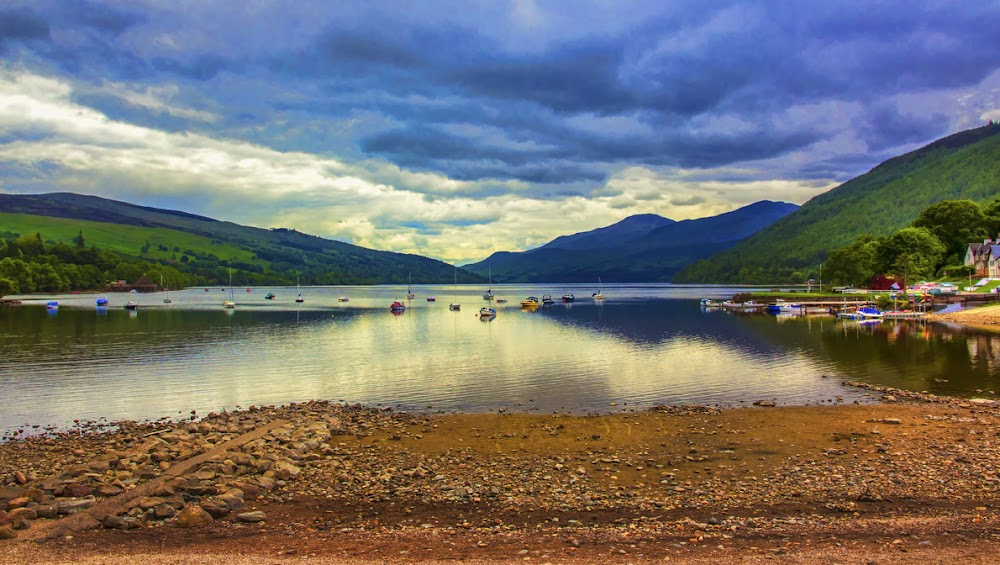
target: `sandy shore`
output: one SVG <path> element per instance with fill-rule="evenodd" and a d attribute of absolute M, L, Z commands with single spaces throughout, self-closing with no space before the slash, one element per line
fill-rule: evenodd
<path fill-rule="evenodd" d="M 931 314 L 930 320 L 958 324 L 996 331 L 1000 331 L 1000 305 L 988 305 L 945 314 Z"/>
<path fill-rule="evenodd" d="M 126 424 L 119 431 L 86 431 L 49 438 L 33 438 L 0 444 L 0 539 L 0 560 L 6 563 L 219 562 L 378 562 L 460 560 L 471 562 L 637 562 L 667 558 L 695 562 L 744 561 L 833 562 L 991 561 L 998 548 L 998 479 L 1000 407 L 990 402 L 969 402 L 895 394 L 885 403 L 869 405 L 719 409 L 692 407 L 588 417 L 525 414 L 416 415 L 316 402 L 211 415 L 186 423 Z"/>

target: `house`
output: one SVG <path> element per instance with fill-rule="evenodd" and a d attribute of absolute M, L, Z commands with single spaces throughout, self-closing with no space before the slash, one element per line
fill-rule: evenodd
<path fill-rule="evenodd" d="M 897 291 L 906 286 L 904 280 L 902 285 L 893 277 L 887 276 L 883 274 L 880 274 L 873 277 L 870 284 L 870 289 L 877 291 Z"/>
<path fill-rule="evenodd" d="M 970 243 L 966 253 L 964 265 L 975 268 L 975 275 L 979 277 L 1000 278 L 1000 235 L 997 241 L 990 239 L 985 240 L 981 243 Z"/>
<path fill-rule="evenodd" d="M 118 280 L 113 282 L 108 285 L 108 289 L 113 292 L 128 292 L 133 290 L 137 292 L 156 292 L 158 289 L 158 285 L 149 280 L 149 279 L 144 273 L 135 283 L 129 284 L 124 280 Z"/>

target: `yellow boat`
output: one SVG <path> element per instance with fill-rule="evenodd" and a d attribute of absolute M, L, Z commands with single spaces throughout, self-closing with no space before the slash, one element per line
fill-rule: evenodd
<path fill-rule="evenodd" d="M 521 307 L 536 307 L 540 304 L 538 298 L 533 296 L 529 296 L 529 297 L 525 299 L 520 302 Z"/>

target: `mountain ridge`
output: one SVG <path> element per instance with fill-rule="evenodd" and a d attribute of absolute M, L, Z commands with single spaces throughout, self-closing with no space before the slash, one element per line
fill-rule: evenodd
<path fill-rule="evenodd" d="M 591 282 L 600 277 L 606 282 L 670 282 L 674 273 L 687 264 L 728 247 L 798 208 L 795 204 L 764 200 L 714 217 L 677 221 L 649 214 L 632 216 L 609 226 L 556 239 L 541 247 L 521 252 L 496 252 L 485 260 L 464 266 L 467 270 L 482 275 L 490 273 L 496 282 Z M 605 241 L 618 242 L 616 246 L 604 246 Z M 552 246 L 553 242 L 561 242 L 563 246 Z M 640 226 L 646 226 L 646 230 L 636 230 Z"/>

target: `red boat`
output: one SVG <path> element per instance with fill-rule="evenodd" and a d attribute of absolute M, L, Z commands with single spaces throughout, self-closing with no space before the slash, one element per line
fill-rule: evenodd
<path fill-rule="evenodd" d="M 396 300 L 390 305 L 390 310 L 394 312 L 401 312 L 405 310 L 406 306 L 400 301 Z"/>

